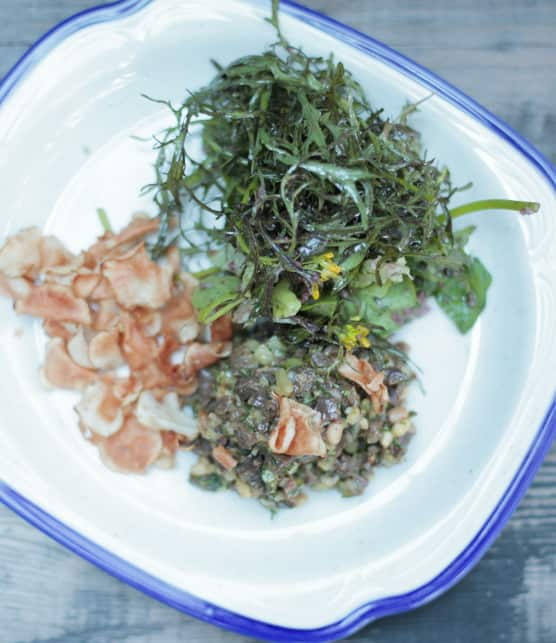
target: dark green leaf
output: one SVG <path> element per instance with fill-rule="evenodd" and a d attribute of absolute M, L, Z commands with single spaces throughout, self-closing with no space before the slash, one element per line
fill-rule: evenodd
<path fill-rule="evenodd" d="M 474 258 L 469 265 L 459 273 L 439 284 L 435 297 L 439 305 L 456 325 L 461 332 L 465 333 L 469 331 L 486 305 L 486 295 L 492 279 L 489 273 L 478 258 Z"/>
<path fill-rule="evenodd" d="M 338 300 L 336 296 L 332 295 L 321 296 L 318 300 L 306 302 L 301 309 L 306 312 L 316 316 L 322 316 L 328 318 L 332 318 L 336 311 L 338 304 Z"/>
<path fill-rule="evenodd" d="M 237 277 L 230 275 L 218 273 L 203 279 L 193 293 L 192 300 L 193 305 L 198 311 L 199 320 L 203 323 L 207 323 L 219 317 L 235 307 L 242 301 L 240 294 L 240 281 Z"/>
<path fill-rule="evenodd" d="M 273 318 L 276 320 L 292 317 L 298 313 L 301 307 L 301 302 L 297 296 L 290 289 L 288 281 L 282 280 L 272 289 L 272 302 Z"/>

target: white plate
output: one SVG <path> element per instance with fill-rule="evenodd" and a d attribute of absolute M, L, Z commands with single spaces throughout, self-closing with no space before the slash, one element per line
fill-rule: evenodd
<path fill-rule="evenodd" d="M 413 608 L 441 593 L 468 571 L 508 518 L 543 458 L 555 429 L 553 400 L 556 357 L 556 244 L 554 171 L 544 159 L 506 126 L 450 86 L 388 48 L 308 10 L 286 3 L 282 20 L 287 37 L 311 53 L 335 53 L 363 84 L 372 102 L 394 116 L 406 100 L 417 100 L 435 91 L 414 120 L 430 153 L 451 168 L 455 184 L 475 181 L 465 198 L 506 197 L 541 201 L 541 213 L 529 219 L 506 213 L 487 213 L 472 217 L 478 228 L 471 247 L 494 275 L 487 310 L 469 336 L 462 337 L 437 309 L 403 331 L 422 370 L 427 395 L 412 392 L 418 431 L 404 464 L 380 470 L 362 498 L 343 499 L 334 492 L 312 493 L 307 505 L 271 520 L 266 510 L 231 493 L 209 494 L 187 484 L 188 456 L 184 455 L 173 472 L 154 471 L 143 477 L 115 475 L 102 466 L 95 451 L 78 433 L 70 393 L 44 392 L 37 377 L 45 340 L 37 322 L 16 317 L 7 302 L 1 301 L 0 438 L 0 497 L 31 522 L 110 572 L 190 614 L 257 637 L 280 640 L 323 640 L 344 636 L 377 616 Z M 146 205 L 137 192 L 151 177 L 152 148 L 129 137 L 155 132 L 168 120 L 164 108 L 140 98 L 142 93 L 177 100 L 212 77 L 210 57 L 225 63 L 243 54 L 257 52 L 274 40 L 266 3 L 244 0 L 129 0 L 85 13 L 48 34 L 14 69 L 0 87 L 0 175 L 2 179 L 2 232 L 5 236 L 34 223 L 59 236 L 75 251 L 89 244 L 100 231 L 95 212 L 102 205 L 116 225 L 124 225 L 133 210 Z"/>

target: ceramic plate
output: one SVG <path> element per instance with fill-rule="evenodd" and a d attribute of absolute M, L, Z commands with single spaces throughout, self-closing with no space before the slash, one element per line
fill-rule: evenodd
<path fill-rule="evenodd" d="M 419 606 L 449 588 L 470 569 L 506 522 L 540 464 L 555 431 L 554 368 L 556 361 L 556 202 L 554 169 L 512 130 L 448 84 L 381 44 L 293 3 L 283 3 L 283 28 L 289 39 L 313 54 L 335 53 L 359 79 L 373 102 L 395 116 L 406 100 L 418 100 L 434 92 L 414 120 L 430 154 L 451 167 L 455 184 L 475 183 L 464 199 L 500 197 L 538 200 L 543 207 L 535 218 L 495 212 L 473 216 L 478 228 L 470 249 L 484 261 L 494 278 L 486 311 L 469 336 L 461 337 L 436 309 L 404 330 L 427 391 L 413 390 L 411 403 L 418 412 L 417 431 L 404 464 L 380 470 L 363 496 L 344 500 L 334 492 L 312 493 L 307 504 L 271 520 L 266 510 L 231 493 L 209 494 L 187 484 L 188 454 L 183 454 L 174 470 L 125 477 L 102 467 L 95 449 L 81 438 L 72 409 L 75 399 L 71 393 L 43 391 L 37 376 L 45 341 L 38 323 L 14 315 L 8 302 L 1 301 L 0 434 L 0 495 L 5 503 L 42 530 L 107 571 L 167 603 L 197 617 L 255 637 L 276 640 L 327 640 L 343 637 L 373 619 Z M 33 223 L 62 238 L 73 251 L 87 246 L 100 231 L 95 211 L 104 206 L 115 225 L 123 225 L 135 209 L 151 206 L 139 197 L 139 188 L 151 179 L 152 147 L 131 137 L 152 134 L 168 122 L 165 108 L 141 98 L 141 94 L 178 100 L 211 77 L 210 57 L 226 63 L 243 54 L 260 51 L 273 40 L 268 3 L 246 0 L 128 0 L 80 14 L 51 31 L 18 63 L 0 86 L 0 175 L 2 179 L 2 236 Z"/>

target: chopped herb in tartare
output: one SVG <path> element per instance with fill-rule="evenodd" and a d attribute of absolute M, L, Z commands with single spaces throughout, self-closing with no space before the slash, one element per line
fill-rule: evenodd
<path fill-rule="evenodd" d="M 360 495 L 364 490 L 377 465 L 400 462 L 414 431 L 411 416 L 404 405 L 406 388 L 413 375 L 403 360 L 387 356 L 377 372 L 368 360 L 370 356 L 364 351 L 356 359 L 352 354 L 340 358 L 337 347 L 317 344 L 302 344 L 295 348 L 274 335 L 268 338 L 236 341 L 230 357 L 199 373 L 199 388 L 191 399 L 199 420 L 199 436 L 192 449 L 202 457 L 190 472 L 191 482 L 208 489 L 233 488 L 245 497 L 257 498 L 270 509 L 297 506 L 306 499 L 305 488 L 326 489 L 337 488 L 343 496 Z"/>

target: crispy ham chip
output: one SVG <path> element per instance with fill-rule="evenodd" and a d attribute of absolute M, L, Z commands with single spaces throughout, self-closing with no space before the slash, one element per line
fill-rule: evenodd
<path fill-rule="evenodd" d="M 111 300 L 105 300 L 97 303 L 93 312 L 92 326 L 94 330 L 109 330 L 119 327 L 121 310 L 115 301 Z"/>
<path fill-rule="evenodd" d="M 193 374 L 217 362 L 221 359 L 230 355 L 232 348 L 231 342 L 216 342 L 208 344 L 204 344 L 197 342 L 193 342 L 186 347 L 183 362 L 184 372 L 188 374 Z"/>
<path fill-rule="evenodd" d="M 65 267 L 68 271 L 76 269 L 81 263 L 81 259 L 70 253 L 57 238 L 52 236 L 42 236 L 39 227 L 31 227 L 22 230 L 18 233 L 8 238 L 0 249 L 0 272 L 9 277 L 20 277 L 24 276 L 35 278 L 40 271 Z"/>
<path fill-rule="evenodd" d="M 99 273 L 93 272 L 88 269 L 84 269 L 74 276 L 73 277 L 71 283 L 74 293 L 76 297 L 86 299 L 90 297 L 92 293 L 98 285 L 102 277 Z"/>
<path fill-rule="evenodd" d="M 162 329 L 162 314 L 158 311 L 144 308 L 142 309 L 138 309 L 134 311 L 134 315 L 141 327 L 143 334 L 148 337 L 153 337 L 159 335 Z"/>
<path fill-rule="evenodd" d="M 109 282 L 103 275 L 89 297 L 94 301 L 111 300 L 115 299 L 115 294 Z"/>
<path fill-rule="evenodd" d="M 89 346 L 82 327 L 79 328 L 79 329 L 67 343 L 67 350 L 71 358 L 77 365 L 90 369 L 95 368 L 89 357 Z"/>
<path fill-rule="evenodd" d="M 143 391 L 140 395 L 138 400 L 136 414 L 139 421 L 145 426 L 153 430 L 163 430 L 172 431 L 183 436 L 191 440 L 195 439 L 198 434 L 198 427 L 195 419 L 187 409 L 181 409 L 179 403 L 176 393 L 167 393 L 162 400 L 158 402 L 151 391 Z"/>
<path fill-rule="evenodd" d="M 95 302 L 99 302 L 105 300 L 113 300 L 115 296 L 113 291 L 107 279 L 101 273 L 92 271 L 88 268 L 81 268 L 77 275 L 73 276 L 70 283 L 76 296 L 81 298 L 90 299 Z"/>
<path fill-rule="evenodd" d="M 163 447 L 163 442 L 160 432 L 152 431 L 141 425 L 134 416 L 129 416 L 124 422 L 123 427 L 116 433 L 101 441 L 99 445 L 99 452 L 102 460 L 108 467 L 118 472 L 131 473 L 144 473 L 149 465 L 153 464 L 161 454 Z"/>
<path fill-rule="evenodd" d="M 30 281 L 21 277 L 8 277 L 0 273 L 0 295 L 2 295 L 16 300 L 28 297 L 33 287 Z"/>
<path fill-rule="evenodd" d="M 229 471 L 236 467 L 238 463 L 237 461 L 225 447 L 220 444 L 212 449 L 211 455 L 213 459 L 225 469 Z"/>
<path fill-rule="evenodd" d="M 83 263 L 83 257 L 72 254 L 55 236 L 45 236 L 40 238 L 39 244 L 40 264 L 38 267 L 41 271 L 48 270 L 55 271 L 62 274 L 76 271 Z"/>
<path fill-rule="evenodd" d="M 110 381 L 110 386 L 111 384 L 113 394 L 118 398 L 123 406 L 128 406 L 136 402 L 141 391 L 141 387 L 140 383 L 134 376 L 127 378 L 118 378 Z"/>
<path fill-rule="evenodd" d="M 178 367 L 164 364 L 158 360 L 136 374 L 141 380 L 143 388 L 147 390 L 156 389 L 172 389 L 180 395 L 188 396 L 192 394 L 196 391 L 198 384 L 196 374 L 184 374 Z"/>
<path fill-rule="evenodd" d="M 31 227 L 22 230 L 18 233 L 8 238 L 0 249 L 0 272 L 9 277 L 34 276 L 40 267 L 41 261 L 40 247 L 41 233 L 39 227 Z"/>
<path fill-rule="evenodd" d="M 212 322 L 210 329 L 210 334 L 211 342 L 219 342 L 231 340 L 233 334 L 232 319 L 230 315 L 225 315 Z"/>
<path fill-rule="evenodd" d="M 147 367 L 156 360 L 159 352 L 159 348 L 155 339 L 145 336 L 142 332 L 141 326 L 135 317 L 128 313 L 123 312 L 120 317 L 120 328 L 123 334 L 122 342 L 121 346 L 123 355 L 132 370 L 141 370 Z"/>
<path fill-rule="evenodd" d="M 81 390 L 96 380 L 97 376 L 94 371 L 86 369 L 78 365 L 72 360 L 67 351 L 63 340 L 59 338 L 54 338 L 47 344 L 45 359 L 42 371 L 42 377 L 46 384 L 50 386 L 65 389 L 74 389 Z"/>
<path fill-rule="evenodd" d="M 179 436 L 172 431 L 162 431 L 161 434 L 163 445 L 162 450 L 160 455 L 154 464 L 158 467 L 165 469 L 169 469 L 173 467 L 175 463 L 175 454 L 179 448 L 180 445 Z"/>
<path fill-rule="evenodd" d="M 51 269 L 47 270 L 42 273 L 42 283 L 47 284 L 58 285 L 67 287 L 72 288 L 73 283 L 74 279 L 74 272 L 68 271 L 65 267 L 60 269 L 56 268 Z"/>
<path fill-rule="evenodd" d="M 197 321 L 196 314 L 190 298 L 185 292 L 174 297 L 162 311 L 162 332 L 165 334 L 170 334 L 180 343 L 184 344 L 196 338 L 200 331 L 200 327 Z"/>
<path fill-rule="evenodd" d="M 358 358 L 352 354 L 348 354 L 338 369 L 340 375 L 357 384 L 369 395 L 375 412 L 380 414 L 389 399 L 388 390 L 384 382 L 384 373 L 376 371 L 372 365 L 366 360 Z"/>
<path fill-rule="evenodd" d="M 269 437 L 269 447 L 274 453 L 292 456 L 317 456 L 324 457 L 326 453 L 326 446 L 321 435 L 322 419 L 320 414 L 309 407 L 286 397 L 279 397 L 279 416 L 278 423 Z"/>
<path fill-rule="evenodd" d="M 125 363 L 120 347 L 120 332 L 116 329 L 105 331 L 101 331 L 92 337 L 89 343 L 88 350 L 88 357 L 93 367 L 97 369 L 113 369 L 117 368 Z"/>
<path fill-rule="evenodd" d="M 103 268 L 103 273 L 108 280 L 115 294 L 116 301 L 125 308 L 131 308 L 140 306 L 148 308 L 159 308 L 169 301 L 171 295 L 172 273 L 170 266 L 162 266 L 150 260 L 143 242 L 129 252 L 122 256 L 105 262 Z"/>
<path fill-rule="evenodd" d="M 159 219 L 153 219 L 143 215 L 136 215 L 129 224 L 116 235 L 107 233 L 96 242 L 86 253 L 97 261 L 102 260 L 111 255 L 114 250 L 143 238 L 147 235 L 158 230 L 159 226 Z"/>
<path fill-rule="evenodd" d="M 27 314 L 53 321 L 73 322 L 79 324 L 90 325 L 91 317 L 88 305 L 83 299 L 76 298 L 69 287 L 53 284 L 45 284 L 34 286 L 26 297 L 16 300 L 15 307 L 16 312 L 20 314 Z"/>
<path fill-rule="evenodd" d="M 0 250 L 0 291 L 15 300 L 15 312 L 42 317 L 44 330 L 50 337 L 41 374 L 47 386 L 82 391 L 82 398 L 75 408 L 79 418 L 79 427 L 86 439 L 98 446 L 101 458 L 110 468 L 122 472 L 143 472 L 153 463 L 163 467 L 172 466 L 178 446 L 194 441 L 200 432 L 189 408 L 180 408 L 179 395 L 190 395 L 198 388 L 197 371 L 230 354 L 232 329 L 230 317 L 219 320 L 206 332 L 212 343 L 193 342 L 202 331 L 191 298 L 198 281 L 181 270 L 180 250 L 173 246 L 159 263 L 152 261 L 146 252 L 144 237 L 158 229 L 158 220 L 137 217 L 117 235 L 106 233 L 88 250 L 77 256 L 68 251 L 57 238 L 41 235 L 39 228 L 30 228 L 7 240 Z M 238 464 L 230 453 L 222 446 L 214 448 L 213 459 L 228 471 Z M 127 364 L 131 373 L 126 377 L 118 377 L 114 370 Z"/>
<path fill-rule="evenodd" d="M 75 409 L 79 416 L 81 425 L 98 435 L 104 437 L 108 437 L 119 431 L 123 424 L 124 420 L 124 414 L 122 409 L 121 400 L 115 396 L 110 387 L 101 381 L 96 381 L 85 388 L 84 392 L 81 400 Z"/>
<path fill-rule="evenodd" d="M 49 337 L 58 337 L 67 342 L 75 335 L 79 327 L 75 324 L 66 322 L 62 322 L 50 320 L 45 320 L 43 323 L 43 328 Z"/>

